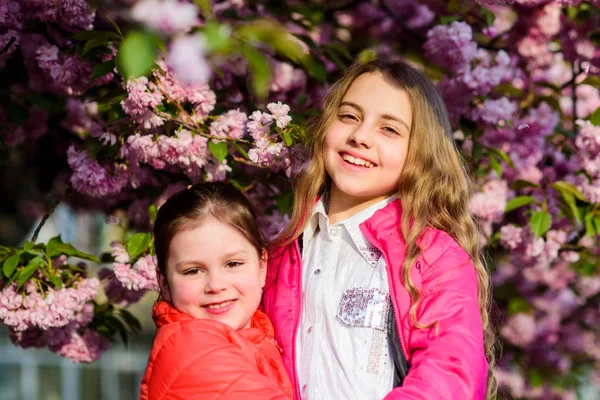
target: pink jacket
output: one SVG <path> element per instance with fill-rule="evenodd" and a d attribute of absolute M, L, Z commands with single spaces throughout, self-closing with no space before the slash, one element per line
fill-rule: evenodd
<path fill-rule="evenodd" d="M 446 232 L 427 227 L 420 239 L 421 254 L 409 274 L 422 296 L 417 312 L 417 320 L 425 325 L 438 320 L 439 325 L 437 335 L 435 327 L 426 330 L 412 327 L 409 320 L 410 296 L 402 283 L 401 267 L 405 258 L 406 246 L 399 228 L 402 210 L 400 201 L 396 200 L 377 212 L 361 225 L 362 232 L 372 245 L 376 246 L 385 258 L 394 313 L 401 345 L 410 367 L 402 386 L 394 389 L 386 396 L 386 400 L 485 399 L 488 367 L 484 352 L 483 333 L 477 294 L 478 284 L 477 275 L 469 256 Z M 301 256 L 297 241 L 277 249 L 270 256 L 262 306 L 274 325 L 277 342 L 282 346 L 284 363 L 295 389 L 295 399 L 300 399 L 300 394 L 296 369 L 295 338 L 302 310 Z"/>

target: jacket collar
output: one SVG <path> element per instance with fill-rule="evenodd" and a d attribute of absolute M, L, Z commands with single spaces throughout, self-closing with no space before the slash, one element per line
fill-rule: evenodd
<path fill-rule="evenodd" d="M 168 302 L 166 301 L 158 301 L 153 308 L 152 317 L 157 327 L 160 328 L 168 324 L 182 322 L 197 320 L 185 313 L 179 311 Z M 274 329 L 268 317 L 262 312 L 257 310 L 252 317 L 251 328 L 239 330 L 238 333 L 250 340 L 255 342 L 261 337 L 266 336 L 270 338 L 274 338 Z M 213 322 L 217 325 L 225 325 L 215 321 L 209 320 L 203 321 L 207 321 Z"/>

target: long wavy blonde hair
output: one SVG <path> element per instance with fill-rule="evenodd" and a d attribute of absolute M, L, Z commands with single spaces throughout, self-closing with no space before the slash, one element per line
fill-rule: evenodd
<path fill-rule="evenodd" d="M 325 192 L 329 186 L 330 179 L 325 169 L 323 157 L 324 142 L 329 128 L 337 117 L 339 105 L 354 80 L 364 73 L 381 72 L 388 82 L 405 91 L 409 97 L 413 114 L 408 153 L 399 181 L 398 194 L 402 202 L 403 211 L 400 229 L 406 241 L 407 251 L 402 270 L 403 283 L 411 297 L 410 319 L 415 326 L 422 329 L 431 327 L 419 323 L 416 318 L 416 311 L 421 295 L 410 279 L 409 271 L 422 251 L 416 241 L 427 226 L 447 232 L 468 252 L 477 272 L 478 280 L 478 300 L 484 331 L 485 350 L 489 365 L 487 398 L 494 398 L 498 388 L 491 372 L 495 361 L 494 350 L 495 335 L 489 320 L 489 309 L 491 302 L 489 278 L 481 260 L 478 226 L 468 211 L 468 202 L 471 196 L 471 181 L 452 138 L 450 124 L 445 106 L 433 83 L 413 67 L 403 61 L 387 61 L 377 59 L 362 63 L 356 63 L 329 90 L 325 97 L 322 113 L 315 119 L 309 128 L 308 145 L 311 155 L 308 165 L 294 180 L 294 204 L 289 225 L 274 242 L 275 246 L 290 243 L 304 231 L 315 198 Z"/>

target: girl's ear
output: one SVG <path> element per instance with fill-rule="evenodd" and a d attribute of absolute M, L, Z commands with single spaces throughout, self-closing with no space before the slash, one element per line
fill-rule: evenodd
<path fill-rule="evenodd" d="M 267 249 L 263 249 L 261 257 L 259 262 L 260 264 L 260 278 L 261 288 L 264 288 L 266 281 L 267 268 L 268 258 L 268 254 L 266 250 Z"/>
<path fill-rule="evenodd" d="M 171 296 L 166 278 L 157 268 L 157 269 L 156 273 L 161 295 L 164 300 L 171 302 Z"/>

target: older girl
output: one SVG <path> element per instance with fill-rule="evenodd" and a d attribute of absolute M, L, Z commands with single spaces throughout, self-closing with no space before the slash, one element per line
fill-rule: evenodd
<path fill-rule="evenodd" d="M 467 209 L 470 192 L 470 181 L 453 142 L 446 109 L 433 84 L 414 68 L 405 63 L 375 60 L 353 66 L 330 90 L 325 99 L 323 111 L 312 130 L 310 163 L 295 182 L 294 207 L 290 224 L 276 242 L 270 255 L 263 304 L 275 327 L 276 337 L 283 349 L 284 362 L 293 383 L 296 399 L 455 399 L 460 400 L 483 399 L 495 390 L 488 368 L 492 360 L 491 346 L 493 339 L 488 321 L 488 276 L 480 260 L 478 230 Z"/>

